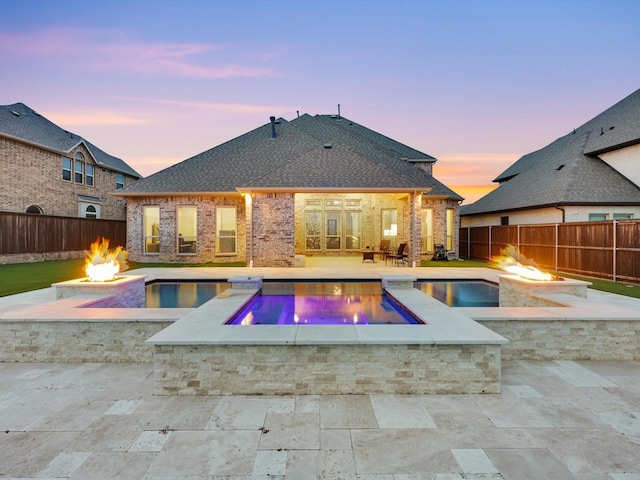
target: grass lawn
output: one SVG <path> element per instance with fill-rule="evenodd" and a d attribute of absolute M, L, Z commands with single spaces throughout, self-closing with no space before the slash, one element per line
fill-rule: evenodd
<path fill-rule="evenodd" d="M 84 268 L 85 259 L 76 259 L 20 264 L 0 265 L 0 297 L 48 287 L 54 283 L 85 277 Z M 591 282 L 593 289 L 632 297 L 640 298 L 640 285 L 632 285 L 570 275 L 562 274 L 567 277 Z M 421 262 L 421 267 L 427 268 L 432 267 L 454 268 L 477 267 L 493 268 L 492 263 L 482 260 L 466 259 L 462 261 L 434 261 L 426 260 Z M 210 263 L 185 265 L 181 264 L 149 263 L 127 262 L 130 270 L 141 268 L 165 268 L 190 266 L 201 267 L 229 266 L 238 267 L 246 266 L 244 262 L 221 264 Z"/>

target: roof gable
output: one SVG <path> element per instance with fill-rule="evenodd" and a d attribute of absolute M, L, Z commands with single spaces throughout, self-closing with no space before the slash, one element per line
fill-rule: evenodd
<path fill-rule="evenodd" d="M 459 196 L 425 172 L 405 161 L 391 155 L 390 150 L 356 135 L 323 123 L 320 119 L 305 114 L 292 122 L 280 118 L 275 123 L 276 136 L 272 139 L 269 123 L 117 191 L 119 195 L 214 193 L 234 193 L 243 188 L 282 189 L 322 188 L 327 189 L 359 189 L 404 191 L 419 190 L 459 200 Z"/>
<path fill-rule="evenodd" d="M 594 151 L 609 151 L 640 141 L 640 89 L 628 97 L 567 135 L 563 136 L 541 149 L 523 156 L 495 179 L 500 182 L 500 186 L 471 205 L 466 206 L 462 215 L 473 215 L 519 209 L 535 208 L 558 205 L 606 205 L 640 205 L 640 188 L 605 162 L 594 155 Z M 614 129 L 606 131 L 599 125 L 615 125 Z"/>
<path fill-rule="evenodd" d="M 0 106 L 0 133 L 38 145 L 48 149 L 67 154 L 79 145 L 84 144 L 96 163 L 122 173 L 125 173 L 137 178 L 142 176 L 121 159 L 108 154 L 83 138 L 58 126 L 22 103 L 18 103 L 10 105 Z"/>

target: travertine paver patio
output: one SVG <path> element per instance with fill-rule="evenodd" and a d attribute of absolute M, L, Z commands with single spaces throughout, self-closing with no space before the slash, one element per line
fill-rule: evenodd
<path fill-rule="evenodd" d="M 640 480 L 640 361 L 514 361 L 502 362 L 502 393 L 481 395 L 215 396 L 153 396 L 153 364 L 55 363 L 0 363 L 0 478 L 141 479 L 226 479 L 230 480 L 267 479 L 411 480 L 584 479 Z M 30 305 L 51 294 L 44 291 L 0 300 L 0 313 Z M 629 308 L 639 308 L 640 302 L 603 295 L 609 303 L 619 301 Z M 458 270 L 442 269 L 447 278 L 459 275 Z M 351 269 L 347 278 L 360 275 Z"/>
<path fill-rule="evenodd" d="M 503 363 L 503 394 L 492 395 L 382 395 L 265 397 L 261 396 L 153 396 L 152 364 L 0 364 L 0 478 L 138 479 L 222 479 L 235 480 L 262 479 L 416 480 L 507 479 L 593 479 L 640 480 L 640 362 L 552 362 L 512 361 Z"/>

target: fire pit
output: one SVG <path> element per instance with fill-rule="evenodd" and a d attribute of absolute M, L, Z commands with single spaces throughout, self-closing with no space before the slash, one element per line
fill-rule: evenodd
<path fill-rule="evenodd" d="M 88 277 L 54 284 L 57 299 L 66 298 L 77 295 L 99 295 L 105 297 L 99 300 L 102 307 L 139 308 L 144 307 L 145 299 L 145 276 L 137 276 L 117 277 L 118 273 L 127 269 L 126 260 L 127 252 L 120 246 L 113 250 L 109 250 L 109 240 L 102 238 L 91 244 L 90 250 L 85 251 L 86 256 L 85 271 Z"/>
<path fill-rule="evenodd" d="M 513 246 L 503 249 L 500 256 L 491 258 L 493 262 L 500 268 L 511 274 L 507 275 L 499 275 L 500 284 L 499 307 L 532 307 L 547 306 L 551 304 L 552 300 L 549 295 L 567 294 L 583 298 L 587 298 L 587 288 L 590 283 L 556 276 L 538 269 L 534 261 L 525 257 Z"/>

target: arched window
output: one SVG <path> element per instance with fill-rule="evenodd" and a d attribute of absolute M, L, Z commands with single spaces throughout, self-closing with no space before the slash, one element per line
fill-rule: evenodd
<path fill-rule="evenodd" d="M 97 218 L 97 211 L 96 207 L 92 205 L 88 205 L 85 210 L 85 218 Z"/>
<path fill-rule="evenodd" d="M 35 205 L 31 205 L 26 209 L 26 213 L 29 214 L 43 215 L 43 211 L 42 210 L 39 206 Z"/>

